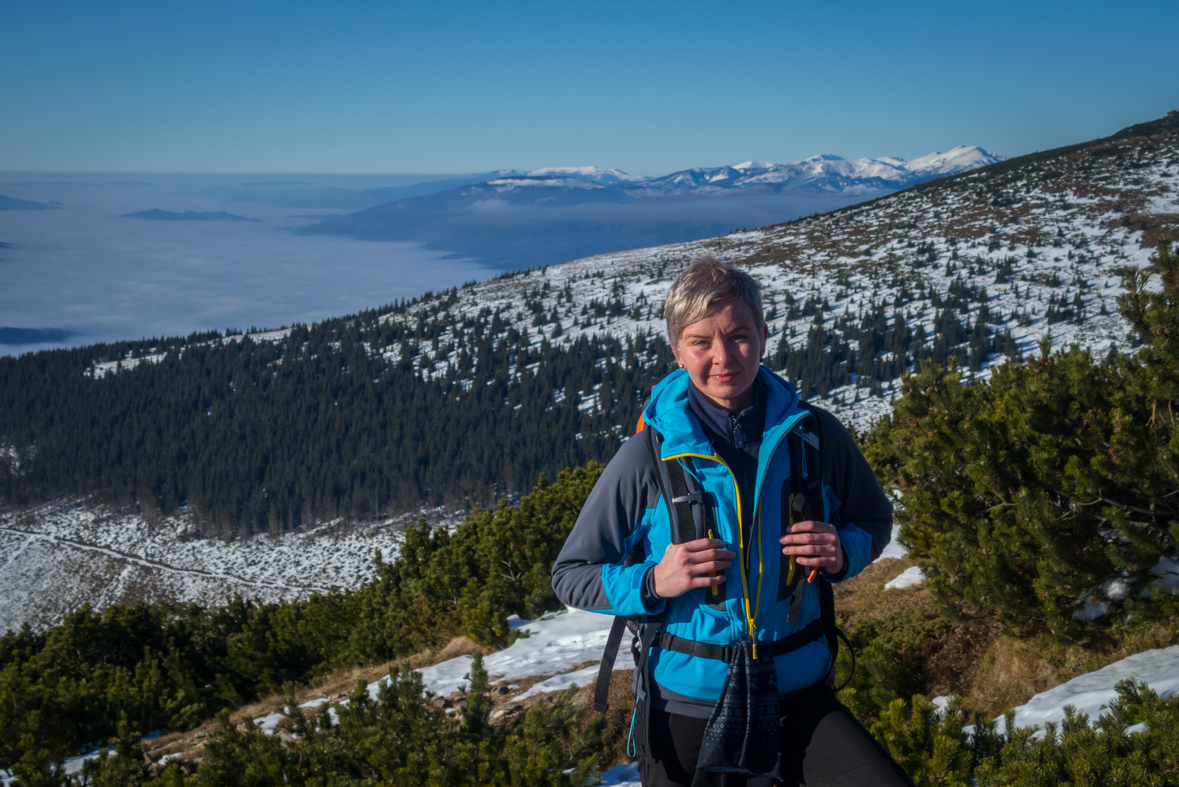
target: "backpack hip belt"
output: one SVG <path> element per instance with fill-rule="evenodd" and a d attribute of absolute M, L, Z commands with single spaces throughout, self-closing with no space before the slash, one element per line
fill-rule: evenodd
<path fill-rule="evenodd" d="M 736 645 L 723 646 L 679 637 L 661 630 L 654 638 L 652 645 L 659 648 L 698 657 L 706 658 L 731 663 L 736 650 Z M 758 643 L 768 645 L 773 658 L 799 649 L 826 636 L 822 620 L 816 619 L 800 630 L 770 643 Z"/>

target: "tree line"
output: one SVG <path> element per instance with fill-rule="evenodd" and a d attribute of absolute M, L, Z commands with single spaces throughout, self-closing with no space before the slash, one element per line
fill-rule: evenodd
<path fill-rule="evenodd" d="M 642 335 L 625 340 L 609 337 L 581 338 L 562 348 L 528 336 L 528 327 L 511 325 L 499 311 L 458 320 L 445 309 L 454 301 L 439 300 L 435 314 L 404 324 L 373 312 L 310 326 L 294 326 L 281 341 L 214 338 L 57 351 L 0 359 L 0 389 L 10 406 L 0 410 L 0 440 L 9 458 L 0 464 L 0 498 L 17 505 L 64 495 L 87 495 L 115 505 L 138 505 L 148 520 L 185 510 L 195 512 L 200 535 L 228 538 L 287 531 L 305 523 L 336 519 L 369 520 L 438 505 L 464 508 L 527 491 L 537 474 L 609 458 L 638 415 L 643 392 L 669 365 L 667 343 Z M 92 358 L 145 355 L 154 350 L 157 360 L 103 376 L 90 374 Z M 449 359 L 445 373 L 430 374 L 439 358 Z"/>
<path fill-rule="evenodd" d="M 643 332 L 623 340 L 604 333 L 555 342 L 565 329 L 545 297 L 572 308 L 569 285 L 557 293 L 538 286 L 522 293 L 523 321 L 501 309 L 458 313 L 459 290 L 308 326 L 296 325 L 278 340 L 202 333 L 181 339 L 102 345 L 0 359 L 0 391 L 11 406 L 0 410 L 0 443 L 9 461 L 0 462 L 0 500 L 20 505 L 67 495 L 138 508 L 149 521 L 181 511 L 193 513 L 200 536 L 231 538 L 288 531 L 308 522 L 371 520 L 440 505 L 462 509 L 527 492 L 536 474 L 608 459 L 636 419 L 645 392 L 671 368 L 671 354 L 664 337 Z M 1001 316 L 989 311 L 987 289 L 957 277 L 945 296 L 929 293 L 937 313 L 932 337 L 906 308 L 927 294 L 903 289 L 892 304 L 875 299 L 834 319 L 826 301 L 785 299 L 786 318 L 814 317 L 803 338 L 784 330 L 766 361 L 797 385 L 805 397 L 823 396 L 850 382 L 872 395 L 928 357 L 943 365 L 952 353 L 975 369 L 997 353 L 1012 356 L 1019 352 L 1009 332 L 1000 332 Z M 584 328 L 620 316 L 653 316 L 655 307 L 643 297 L 629 303 L 617 281 L 605 299 L 586 304 L 574 323 Z M 141 360 L 134 368 L 96 374 L 96 361 Z"/>

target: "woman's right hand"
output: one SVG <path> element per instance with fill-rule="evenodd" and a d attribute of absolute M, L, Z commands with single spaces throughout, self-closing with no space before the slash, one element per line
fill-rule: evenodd
<path fill-rule="evenodd" d="M 655 593 L 662 598 L 674 598 L 693 589 L 717 586 L 725 581 L 724 573 L 731 565 L 737 554 L 727 549 L 723 541 L 707 538 L 668 546 L 661 561 L 653 568 Z"/>

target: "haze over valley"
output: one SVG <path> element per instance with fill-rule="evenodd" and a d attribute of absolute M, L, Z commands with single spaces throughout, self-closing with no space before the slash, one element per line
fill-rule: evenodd
<path fill-rule="evenodd" d="M 253 183 L 250 177 L 84 175 L 59 173 L 0 173 L 0 193 L 41 203 L 60 202 L 57 210 L 0 210 L 0 328 L 59 331 L 52 337 L 30 333 L 0 337 L 0 353 L 9 354 L 90 343 L 188 334 L 195 331 L 274 327 L 323 319 L 491 275 L 494 271 L 477 261 L 426 250 L 418 243 L 380 243 L 327 236 L 301 237 L 290 231 L 348 211 L 335 205 L 384 199 L 388 191 L 369 192 L 372 177 L 324 178 L 320 183 Z M 124 215 L 150 211 L 228 213 L 258 221 L 145 220 Z M 307 219 L 308 205 L 314 204 L 315 215 Z"/>

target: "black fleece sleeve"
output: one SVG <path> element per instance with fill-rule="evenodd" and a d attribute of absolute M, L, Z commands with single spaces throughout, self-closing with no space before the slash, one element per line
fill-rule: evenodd
<path fill-rule="evenodd" d="M 824 469 L 823 476 L 840 502 L 838 512 L 840 521 L 854 524 L 872 537 L 871 561 L 877 559 L 891 539 L 893 515 L 892 505 L 881 489 L 874 473 L 846 428 L 833 414 L 812 405 L 811 410 L 819 421 L 821 440 L 821 459 Z"/>
<path fill-rule="evenodd" d="M 654 593 L 653 581 L 648 571 L 634 577 L 634 609 L 624 608 L 612 603 L 602 579 L 603 565 L 622 565 L 637 535 L 636 531 L 646 510 L 655 506 L 658 500 L 659 488 L 650 457 L 649 434 L 641 433 L 627 440 L 609 463 L 590 494 L 552 569 L 552 584 L 557 597 L 569 607 L 620 614 L 639 614 L 652 611 L 662 602 Z M 623 594 L 618 588 L 629 583 L 615 584 L 615 602 Z M 635 571 L 645 571 L 640 565 Z"/>

